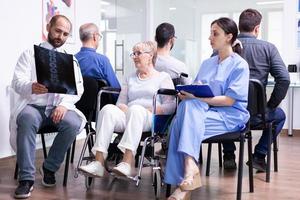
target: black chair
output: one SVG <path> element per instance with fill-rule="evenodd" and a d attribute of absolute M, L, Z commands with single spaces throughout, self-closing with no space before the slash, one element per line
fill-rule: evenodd
<path fill-rule="evenodd" d="M 254 192 L 253 181 L 253 172 L 252 149 L 252 135 L 251 130 L 262 130 L 268 128 L 270 132 L 269 133 L 268 153 L 267 158 L 267 164 L 266 181 L 269 182 L 270 180 L 270 167 L 271 149 L 271 145 L 274 127 L 272 126 L 273 122 L 267 122 L 265 119 L 266 99 L 264 87 L 260 81 L 255 79 L 250 79 L 249 83 L 248 106 L 247 108 L 250 114 L 250 119 L 248 124 L 248 128 L 243 137 L 248 140 L 248 152 L 249 178 L 249 182 L 250 192 Z M 243 154 L 243 149 L 244 145 L 242 139 L 243 138 L 238 139 L 239 133 L 229 133 L 217 136 L 204 140 L 203 143 L 208 143 L 208 150 L 207 161 L 206 176 L 209 176 L 210 164 L 212 143 L 218 143 L 219 165 L 222 168 L 222 160 L 221 143 L 229 141 L 239 141 L 240 143 L 239 161 L 238 172 L 238 180 L 237 199 L 241 199 L 241 191 L 242 187 L 241 182 L 242 182 Z M 274 145 L 274 166 L 276 172 L 278 170 L 277 159 L 277 142 L 275 138 L 273 145 Z M 255 116 L 261 116 L 261 123 L 255 126 L 251 123 L 251 119 Z M 202 160 L 202 154 L 200 154 L 200 163 Z"/>
<path fill-rule="evenodd" d="M 55 126 L 45 126 L 40 129 L 37 134 L 40 134 L 41 136 L 42 145 L 44 158 L 46 159 L 47 157 L 47 149 L 45 141 L 45 134 L 55 133 L 59 131 L 58 130 Z M 69 147 L 69 149 L 67 151 L 65 161 L 65 166 L 64 173 L 63 186 L 65 186 L 67 185 L 68 173 L 69 166 L 70 156 L 71 147 Z M 17 179 L 18 173 L 18 163 L 16 162 L 15 170 L 14 175 L 14 179 Z M 75 146 L 76 139 L 75 141 L 74 139 L 73 146 Z"/>
<path fill-rule="evenodd" d="M 208 143 L 207 161 L 206 170 L 206 176 L 209 176 L 210 170 L 211 155 L 212 143 L 218 143 L 219 167 L 222 167 L 222 160 L 221 143 L 226 142 L 239 142 L 240 144 L 239 152 L 238 171 L 237 199 L 241 199 L 242 185 L 243 168 L 244 158 L 244 140 L 247 139 L 248 141 L 249 176 L 249 188 L 250 192 L 254 192 L 253 174 L 252 151 L 252 138 L 251 129 L 252 131 L 251 118 L 247 124 L 247 128 L 240 132 L 236 132 L 228 133 L 209 138 L 203 141 L 203 143 Z M 265 105 L 262 105 L 263 102 L 265 102 L 264 89 L 262 85 L 259 81 L 251 79 L 249 82 L 248 105 L 247 109 L 249 112 L 251 117 L 258 115 L 263 113 L 263 122 L 265 122 L 264 115 Z M 202 152 L 200 155 L 200 162 L 202 162 Z"/>
<path fill-rule="evenodd" d="M 239 154 L 238 171 L 237 192 L 236 200 L 240 200 L 241 199 L 242 189 L 243 167 L 244 159 L 244 143 L 245 139 L 248 139 L 248 145 L 249 143 L 249 138 L 247 134 L 249 133 L 249 125 L 247 125 L 243 130 L 234 132 L 227 133 L 209 138 L 203 141 L 202 143 L 208 143 L 207 163 L 206 168 L 206 176 L 209 176 L 210 171 L 211 155 L 212 143 L 218 143 L 220 149 L 220 144 L 223 142 L 231 141 L 238 142 L 240 143 L 239 148 Z M 253 181 L 253 172 L 252 167 L 249 166 L 249 188 L 250 192 L 254 192 Z M 220 151 L 219 152 L 219 160 L 220 158 Z M 251 156 L 251 152 L 250 150 L 250 154 Z M 222 163 L 222 160 L 221 162 L 218 163 Z M 249 144 L 248 147 L 249 149 Z"/>
<path fill-rule="evenodd" d="M 92 122 L 95 122 L 96 118 L 97 97 L 98 91 L 103 87 L 107 86 L 107 82 L 105 80 L 101 79 L 102 80 L 97 80 L 91 77 L 84 76 L 83 78 L 84 88 L 84 92 L 81 98 L 75 105 L 85 116 L 87 120 L 87 122 L 85 126 L 86 134 L 87 136 L 89 132 L 93 132 L 94 130 L 92 126 Z M 71 161 L 73 164 L 75 145 L 73 145 L 73 149 L 72 154 Z M 89 145 L 89 149 L 90 151 L 93 145 L 93 141 L 90 141 Z"/>
<path fill-rule="evenodd" d="M 174 86 L 179 85 L 184 85 L 184 78 L 188 78 L 188 74 L 184 73 L 179 73 L 177 78 L 174 78 L 172 79 Z"/>
<path fill-rule="evenodd" d="M 250 79 L 249 86 L 249 94 L 251 94 L 251 96 L 249 95 L 248 105 L 248 109 L 250 113 L 251 117 L 250 122 L 250 129 L 249 136 L 250 138 L 252 134 L 251 131 L 254 130 L 261 130 L 268 129 L 269 131 L 268 149 L 267 158 L 266 178 L 266 182 L 270 182 L 271 157 L 272 145 L 272 139 L 273 141 L 274 161 L 274 171 L 277 172 L 278 170 L 278 158 L 277 154 L 278 150 L 277 145 L 277 140 L 276 138 L 273 140 L 273 132 L 275 131 L 275 127 L 273 125 L 273 121 L 267 122 L 265 118 L 267 103 L 266 98 L 266 94 L 265 89 L 263 85 L 259 80 L 255 79 Z M 251 118 L 259 116 L 261 120 L 260 124 L 255 124 L 251 123 Z M 252 143 L 249 148 L 250 148 L 252 152 Z M 249 158 L 249 162 L 250 164 L 250 160 Z M 251 161 L 252 163 L 252 158 Z"/>

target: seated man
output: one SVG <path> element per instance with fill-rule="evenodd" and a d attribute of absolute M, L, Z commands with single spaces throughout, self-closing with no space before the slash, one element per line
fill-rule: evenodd
<path fill-rule="evenodd" d="M 283 127 L 285 120 L 285 112 L 280 108 L 278 106 L 285 97 L 290 83 L 289 75 L 285 65 L 276 47 L 271 43 L 257 39 L 259 33 L 262 16 L 257 10 L 251 9 L 247 9 L 240 14 L 239 21 L 239 27 L 240 33 L 237 38 L 242 42 L 243 48 L 243 56 L 249 64 L 250 74 L 250 78 L 260 80 L 266 88 L 269 73 L 274 77 L 275 85 L 270 98 L 267 104 L 267 108 L 266 121 L 274 121 L 273 126 L 276 127 L 274 137 L 273 139 L 276 139 Z M 266 171 L 266 164 L 265 160 L 268 150 L 268 130 L 265 129 L 258 143 L 255 147 L 253 158 L 253 167 L 261 171 Z M 224 169 L 235 169 L 236 167 L 234 151 L 235 151 L 235 147 L 234 143 L 223 143 L 224 149 Z M 257 118 L 250 122 L 255 124 L 261 121 L 258 116 Z"/>
<path fill-rule="evenodd" d="M 89 76 L 94 78 L 98 80 L 102 79 L 106 80 L 109 86 L 116 88 L 120 88 L 120 85 L 110 63 L 109 59 L 105 56 L 96 52 L 96 50 L 99 46 L 99 42 L 102 37 L 98 28 L 95 24 L 91 23 L 87 23 L 82 25 L 79 30 L 80 39 L 82 42 L 82 46 L 79 52 L 75 56 L 78 61 L 80 65 L 81 71 L 83 76 Z"/>
<path fill-rule="evenodd" d="M 83 84 L 80 70 L 74 69 L 76 86 L 78 95 L 72 95 L 52 93 L 48 93 L 46 86 L 37 82 L 36 67 L 33 49 L 30 49 L 23 52 L 16 65 L 14 75 L 12 82 L 12 87 L 19 96 L 20 100 L 11 113 L 10 122 L 11 144 L 17 155 L 17 162 L 19 167 L 18 176 L 19 184 L 15 192 L 14 198 L 28 198 L 31 194 L 35 178 L 35 165 L 36 135 L 39 129 L 46 125 L 57 126 L 58 132 L 49 151 L 48 157 L 45 160 L 40 170 L 43 177 L 42 184 L 46 187 L 51 187 L 56 184 L 55 173 L 59 168 L 64 159 L 65 154 L 72 143 L 75 140 L 76 136 L 85 125 L 85 117 L 74 105 L 80 98 L 83 92 Z M 65 43 L 69 35 L 72 25 L 68 18 L 62 15 L 57 15 L 52 18 L 47 26 L 48 35 L 47 40 L 39 45 L 45 48 L 63 52 L 60 47 Z M 73 68 L 77 68 L 76 62 Z"/>
<path fill-rule="evenodd" d="M 157 49 L 157 60 L 155 64 L 155 66 L 156 70 L 161 71 L 167 72 L 171 77 L 173 79 L 178 78 L 181 73 L 189 74 L 185 64 L 179 60 L 170 55 L 172 49 L 174 45 L 176 36 L 175 35 L 175 30 L 173 25 L 168 23 L 161 23 L 156 29 L 155 41 L 156 41 L 158 46 Z M 182 77 L 182 84 L 187 84 L 191 83 L 191 79 L 189 78 L 184 77 L 183 79 Z"/>

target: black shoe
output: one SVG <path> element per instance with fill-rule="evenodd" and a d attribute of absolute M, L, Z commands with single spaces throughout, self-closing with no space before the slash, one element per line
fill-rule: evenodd
<path fill-rule="evenodd" d="M 31 196 L 31 192 L 33 189 L 33 187 L 34 181 L 30 180 L 23 180 L 18 182 L 20 183 L 19 184 L 15 191 L 14 197 L 17 199 L 25 199 Z"/>
<path fill-rule="evenodd" d="M 237 165 L 235 161 L 235 154 L 233 153 L 225 153 L 223 156 L 223 161 L 224 159 L 223 163 L 225 171 L 226 170 L 233 170 L 237 169 Z"/>
<path fill-rule="evenodd" d="M 265 161 L 265 158 L 260 158 L 254 155 L 253 156 L 253 168 L 257 169 L 259 172 L 266 172 L 267 165 Z"/>
<path fill-rule="evenodd" d="M 42 181 L 42 185 L 46 187 L 52 187 L 56 185 L 55 174 L 55 172 L 53 172 L 45 168 L 44 165 L 40 168 L 40 172 L 43 178 Z"/>
<path fill-rule="evenodd" d="M 265 158 L 261 157 L 263 158 L 259 158 L 257 155 L 256 157 L 254 153 L 252 157 L 253 159 L 252 158 L 253 164 L 253 168 L 257 169 L 259 173 L 260 172 L 266 172 L 267 165 L 265 161 Z M 249 165 L 249 161 L 245 164 Z"/>

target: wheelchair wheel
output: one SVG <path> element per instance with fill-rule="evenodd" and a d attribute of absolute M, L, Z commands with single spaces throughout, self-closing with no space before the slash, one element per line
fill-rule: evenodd
<path fill-rule="evenodd" d="M 156 199 L 160 199 L 161 191 L 162 182 L 161 181 L 161 176 L 160 169 L 154 169 L 153 172 L 153 185 L 155 196 Z"/>
<path fill-rule="evenodd" d="M 89 190 L 90 189 L 92 184 L 93 184 L 94 180 L 94 178 L 93 177 L 85 176 L 85 185 L 87 190 Z"/>

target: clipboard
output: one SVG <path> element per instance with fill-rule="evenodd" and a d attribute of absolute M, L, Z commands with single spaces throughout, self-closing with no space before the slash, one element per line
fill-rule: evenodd
<path fill-rule="evenodd" d="M 177 85 L 175 88 L 178 92 L 183 91 L 185 91 L 192 94 L 197 97 L 214 97 L 214 95 L 209 85 L 202 84 L 204 85 Z"/>
<path fill-rule="evenodd" d="M 73 60 L 73 55 L 59 52 L 52 50 L 47 49 L 36 45 L 34 45 L 34 55 L 36 67 L 37 82 L 46 86 L 48 90 L 48 93 L 59 93 L 66 94 L 77 95 L 77 91 L 75 79 Z"/>

